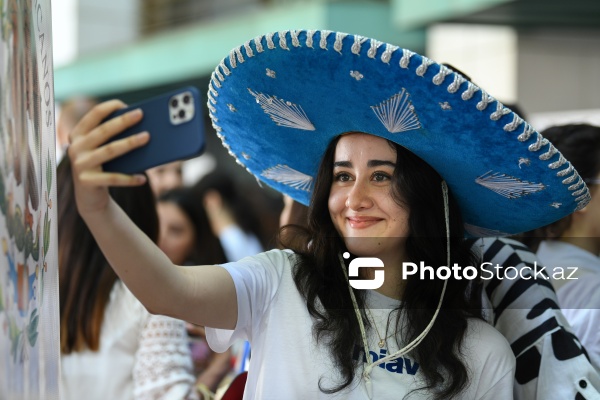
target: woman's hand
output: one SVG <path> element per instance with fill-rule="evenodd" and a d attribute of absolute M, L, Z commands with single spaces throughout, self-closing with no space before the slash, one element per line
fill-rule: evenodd
<path fill-rule="evenodd" d="M 68 152 L 72 165 L 75 192 L 78 210 L 82 216 L 91 213 L 105 209 L 109 201 L 108 186 L 136 186 L 144 184 L 146 179 L 144 175 L 131 175 L 103 172 L 102 164 L 131 151 L 148 143 L 150 137 L 148 132 L 144 132 L 106 144 L 108 140 L 139 122 L 143 116 L 140 109 L 133 110 L 127 113 L 104 122 L 101 122 L 113 112 L 124 107 L 124 103 L 118 100 L 111 100 L 97 105 L 86 114 L 76 126 L 70 134 L 70 145 Z"/>

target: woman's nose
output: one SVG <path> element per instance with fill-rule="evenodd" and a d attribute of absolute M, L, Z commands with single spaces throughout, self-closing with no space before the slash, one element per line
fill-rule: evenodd
<path fill-rule="evenodd" d="M 358 182 L 356 182 L 351 189 L 348 194 L 345 204 L 346 207 L 354 210 L 367 209 L 372 207 L 373 203 L 368 185 Z"/>

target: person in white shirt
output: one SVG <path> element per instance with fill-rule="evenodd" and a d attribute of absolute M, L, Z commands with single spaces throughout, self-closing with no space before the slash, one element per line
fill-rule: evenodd
<path fill-rule="evenodd" d="M 170 399 L 177 400 L 198 398 L 194 384 L 196 380 L 193 374 L 192 363 L 184 322 L 166 316 L 150 314 L 134 296 L 110 267 L 74 205 L 74 190 L 69 158 L 64 158 L 57 168 L 59 233 L 59 265 L 61 364 L 60 388 L 61 398 L 66 400 L 73 399 Z M 157 240 L 159 223 L 150 186 L 146 184 L 140 187 L 111 189 L 112 196 L 144 234 L 153 240 Z"/>
<path fill-rule="evenodd" d="M 543 133 L 564 156 L 568 158 L 581 175 L 586 185 L 590 188 L 591 200 L 587 206 L 560 220 L 527 234 L 526 243 L 537 250 L 537 256 L 546 268 L 555 288 L 559 302 L 565 316 L 586 349 L 593 365 L 600 371 L 600 285 L 600 127 L 587 124 L 569 124 L 547 128 Z"/>
<path fill-rule="evenodd" d="M 252 352 L 244 399 L 404 399 L 512 399 L 515 359 L 505 338 L 481 318 L 480 296 L 471 279 L 454 271 L 477 263 L 463 237 L 527 231 L 566 215 L 589 202 L 588 189 L 562 183 L 565 178 L 547 164 L 561 157 L 523 120 L 459 74 L 410 51 L 359 36 L 325 31 L 281 31 L 252 39 L 234 50 L 216 68 L 209 85 L 209 111 L 216 131 L 233 156 L 258 179 L 309 207 L 308 229 L 283 230 L 281 238 L 292 250 L 274 250 L 221 266 L 183 267 L 173 265 L 159 249 L 142 235 L 110 197 L 106 187 L 140 185 L 144 176 L 104 173 L 100 164 L 148 143 L 149 132 L 104 145 L 105 141 L 142 119 L 141 109 L 102 123 L 111 112 L 124 106 L 119 100 L 105 102 L 91 111 L 72 133 L 69 154 L 75 166 L 74 178 L 78 208 L 119 276 L 149 310 L 206 326 L 209 343 L 214 350 L 224 350 L 236 339 L 250 340 Z M 577 181 L 577 171 L 565 172 Z"/>

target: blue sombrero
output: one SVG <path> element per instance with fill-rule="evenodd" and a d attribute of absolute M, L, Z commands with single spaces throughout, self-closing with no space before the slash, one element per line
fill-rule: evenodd
<path fill-rule="evenodd" d="M 306 205 L 309 201 L 314 177 L 324 150 L 333 138 L 347 131 L 365 132 L 385 138 L 404 146 L 430 164 L 446 181 L 461 207 L 467 236 L 493 236 L 515 234 L 551 223 L 586 205 L 590 197 L 587 187 L 574 169 L 551 144 L 516 114 L 459 74 L 427 58 L 396 46 L 359 36 L 328 31 L 297 30 L 272 33 L 258 37 L 233 50 L 216 68 L 209 84 L 208 105 L 214 128 L 231 155 L 255 177 L 277 190 Z"/>

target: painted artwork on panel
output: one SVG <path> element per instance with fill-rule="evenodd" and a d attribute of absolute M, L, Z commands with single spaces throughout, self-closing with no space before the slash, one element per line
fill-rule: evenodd
<path fill-rule="evenodd" d="M 58 334 L 57 239 L 55 203 L 56 193 L 54 150 L 54 111 L 50 11 L 50 0 L 0 0 L 1 9 L 0 84 L 0 364 L 0 399 L 35 399 L 58 398 Z"/>

